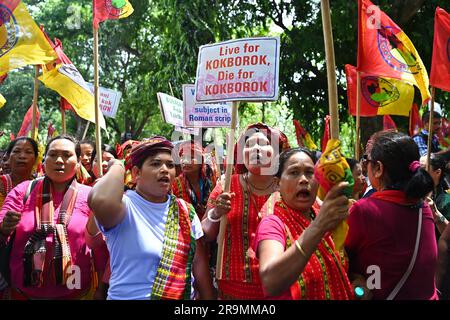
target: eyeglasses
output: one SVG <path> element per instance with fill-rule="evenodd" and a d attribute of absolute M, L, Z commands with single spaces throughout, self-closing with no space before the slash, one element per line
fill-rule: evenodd
<path fill-rule="evenodd" d="M 368 163 L 372 161 L 373 160 L 368 158 L 370 157 L 366 154 L 364 154 L 361 159 L 361 167 L 362 165 L 363 169 L 367 169 L 367 167 Z"/>

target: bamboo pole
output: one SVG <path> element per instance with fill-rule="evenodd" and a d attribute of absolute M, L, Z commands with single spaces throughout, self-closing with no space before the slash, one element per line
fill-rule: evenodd
<path fill-rule="evenodd" d="M 227 153 L 225 175 L 224 192 L 230 192 L 231 179 L 234 162 L 234 145 L 235 135 L 238 113 L 239 102 L 233 102 L 232 107 L 232 117 L 229 138 L 227 142 Z M 217 238 L 218 248 L 216 266 L 216 279 L 222 279 L 222 265 L 223 245 L 223 241 L 227 225 L 227 215 L 222 215 L 220 223 L 220 228 L 219 233 Z"/>
<path fill-rule="evenodd" d="M 35 140 L 37 140 L 37 136 L 36 123 L 38 104 L 39 88 L 39 79 L 38 81 L 39 73 L 39 66 L 36 65 L 35 68 L 34 90 L 33 97 L 33 109 L 32 122 L 32 126 L 31 137 Z"/>
<path fill-rule="evenodd" d="M 170 82 L 168 82 L 171 93 L 172 96 L 175 97 L 174 94 L 172 86 Z"/>
<path fill-rule="evenodd" d="M 82 138 L 83 141 L 85 139 L 90 125 L 90 121 L 87 121 L 87 122 Z"/>
<path fill-rule="evenodd" d="M 66 126 L 65 113 L 65 109 L 63 108 L 61 108 L 61 112 L 62 128 L 62 134 L 66 134 Z"/>
<path fill-rule="evenodd" d="M 325 47 L 327 71 L 328 89 L 329 111 L 330 118 L 331 139 L 339 139 L 339 128 L 338 105 L 337 87 L 335 67 L 335 60 L 331 22 L 330 9 L 329 0 L 321 0 L 321 10 L 322 16 L 323 28 Z"/>
<path fill-rule="evenodd" d="M 360 147 L 361 143 L 360 142 L 361 133 L 360 120 L 361 100 L 361 77 L 360 72 L 357 72 L 357 86 L 356 117 L 356 132 L 355 153 L 355 158 L 358 162 L 360 159 L 360 153 L 361 155 Z"/>
<path fill-rule="evenodd" d="M 220 163 L 220 158 L 219 154 L 218 149 L 219 144 L 218 143 L 219 129 L 218 128 L 214 128 L 214 138 L 215 136 L 214 142 L 215 152 L 216 168 L 219 180 L 221 176 L 222 175 Z"/>
<path fill-rule="evenodd" d="M 94 89 L 95 111 L 95 122 L 96 128 L 95 132 L 96 132 L 95 136 L 96 140 L 96 152 L 98 172 L 98 177 L 102 177 L 103 174 L 102 169 L 102 163 L 101 140 L 101 131 L 99 123 L 99 72 L 98 67 L 99 63 L 98 48 L 98 30 L 94 27 L 93 31 L 94 35 Z"/>
<path fill-rule="evenodd" d="M 429 120 L 428 133 L 427 154 L 427 160 L 426 169 L 429 173 L 430 169 L 430 161 L 432 144 L 433 130 L 434 112 L 435 92 L 435 88 L 431 86 L 431 97 L 432 95 L 430 110 Z"/>

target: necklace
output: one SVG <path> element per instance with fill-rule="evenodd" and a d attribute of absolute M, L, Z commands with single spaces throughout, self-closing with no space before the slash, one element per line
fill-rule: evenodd
<path fill-rule="evenodd" d="M 256 187 L 256 186 L 251 183 L 248 176 L 248 172 L 247 171 L 244 175 L 244 179 L 247 184 L 251 186 L 254 190 L 263 191 L 264 191 L 272 187 L 275 181 L 272 177 L 272 180 L 268 186 L 261 188 Z"/>

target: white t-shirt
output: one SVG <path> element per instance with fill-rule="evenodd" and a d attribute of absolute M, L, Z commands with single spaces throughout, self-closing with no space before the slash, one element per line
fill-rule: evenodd
<path fill-rule="evenodd" d="M 98 226 L 105 236 L 107 245 L 110 255 L 111 275 L 108 294 L 108 299 L 115 300 L 143 300 L 150 299 L 152 288 L 161 256 L 165 228 L 170 202 L 170 196 L 165 203 L 154 203 L 146 200 L 133 190 L 128 190 L 122 199 L 127 210 L 123 221 L 112 229 L 106 230 L 100 225 Z M 196 240 L 203 236 L 200 219 L 195 214 L 191 228 Z"/>

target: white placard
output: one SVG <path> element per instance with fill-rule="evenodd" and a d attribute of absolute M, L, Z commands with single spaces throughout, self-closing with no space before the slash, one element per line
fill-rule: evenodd
<path fill-rule="evenodd" d="M 183 101 L 180 100 L 172 96 L 162 93 L 157 93 L 158 100 L 162 116 L 165 122 L 179 127 L 183 127 Z"/>
<path fill-rule="evenodd" d="M 184 122 L 184 127 L 198 127 L 205 128 L 226 127 L 230 127 L 231 123 L 231 114 L 232 102 L 221 102 L 212 104 L 196 103 L 195 98 L 195 84 L 184 84 L 183 89 Z"/>
<path fill-rule="evenodd" d="M 122 94 L 121 92 L 101 87 L 100 86 L 99 91 L 99 106 L 101 111 L 103 115 L 111 118 L 115 118 L 118 108 Z M 89 83 L 88 85 L 91 92 L 94 94 L 94 85 Z"/>
<path fill-rule="evenodd" d="M 196 102 L 233 101 L 262 101 L 278 99 L 278 87 L 280 44 L 279 37 L 265 37 L 263 38 L 252 38 L 232 40 L 214 44 L 201 46 L 199 50 L 196 83 Z"/>

